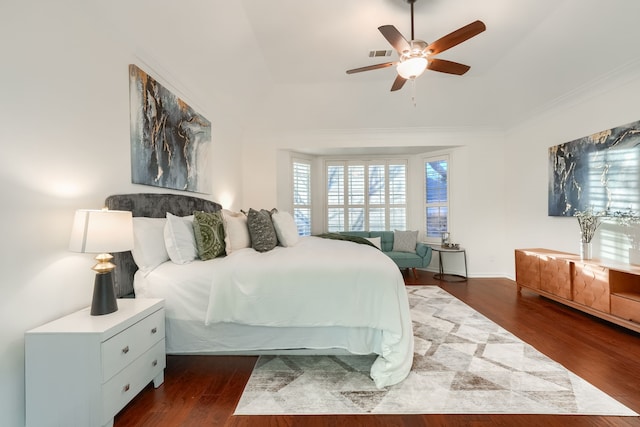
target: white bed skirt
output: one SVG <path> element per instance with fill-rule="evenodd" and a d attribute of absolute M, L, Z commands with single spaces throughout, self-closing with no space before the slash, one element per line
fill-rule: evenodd
<path fill-rule="evenodd" d="M 325 327 L 308 328 L 251 326 L 231 323 L 214 324 L 206 326 L 203 322 L 166 318 L 166 348 L 168 354 L 220 354 L 235 355 L 268 354 L 373 354 L 380 354 L 381 331 L 365 328 Z"/>

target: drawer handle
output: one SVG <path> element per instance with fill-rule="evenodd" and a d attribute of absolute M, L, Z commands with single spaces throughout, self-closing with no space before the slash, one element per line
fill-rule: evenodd
<path fill-rule="evenodd" d="M 129 351 L 129 346 L 127 346 L 123 348 L 122 351 L 123 354 L 127 354 Z"/>
<path fill-rule="evenodd" d="M 155 327 L 151 329 L 151 333 L 154 334 L 158 333 L 157 332 L 157 327 Z"/>
<path fill-rule="evenodd" d="M 154 367 L 156 367 L 158 363 L 157 360 L 153 360 L 152 365 Z"/>
<path fill-rule="evenodd" d="M 126 384 L 123 388 L 123 392 L 128 392 L 130 389 L 130 384 Z"/>

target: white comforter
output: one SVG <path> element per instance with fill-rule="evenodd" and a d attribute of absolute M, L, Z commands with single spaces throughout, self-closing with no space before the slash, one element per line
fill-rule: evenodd
<path fill-rule="evenodd" d="M 355 243 L 311 237 L 301 239 L 296 246 L 288 248 L 279 247 L 266 253 L 259 253 L 251 249 L 242 249 L 229 255 L 212 270 L 211 288 L 205 322 L 209 324 L 223 322 L 275 327 L 292 326 L 314 327 L 319 326 L 367 327 L 382 330 L 381 354 L 371 367 L 371 376 L 379 388 L 400 382 L 409 374 L 413 358 L 413 336 L 407 296 L 402 276 L 394 262 L 376 248 Z"/>

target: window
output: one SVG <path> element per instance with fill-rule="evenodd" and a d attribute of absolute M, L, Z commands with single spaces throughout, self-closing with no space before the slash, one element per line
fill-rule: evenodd
<path fill-rule="evenodd" d="M 298 228 L 298 235 L 306 236 L 311 234 L 311 164 L 307 161 L 294 159 L 292 167 L 293 187 L 293 216 Z"/>
<path fill-rule="evenodd" d="M 443 157 L 425 158 L 425 181 L 424 185 L 425 191 L 425 223 L 426 237 L 429 239 L 440 239 L 443 232 L 449 231 L 448 227 L 449 211 L 449 182 L 448 177 L 449 163 L 448 156 Z"/>
<path fill-rule="evenodd" d="M 403 160 L 379 160 L 364 162 L 327 162 L 326 169 L 327 175 L 327 227 L 329 232 L 346 231 L 361 231 L 365 230 L 378 231 L 406 228 L 406 210 L 407 163 Z"/>

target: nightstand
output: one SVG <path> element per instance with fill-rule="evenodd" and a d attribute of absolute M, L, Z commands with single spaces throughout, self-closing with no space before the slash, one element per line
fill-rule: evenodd
<path fill-rule="evenodd" d="M 163 299 L 118 299 L 118 311 L 103 316 L 91 316 L 88 308 L 82 310 L 31 330 L 25 333 L 25 362 L 26 418 L 27 426 L 111 426 L 115 415 L 152 380 L 157 388 L 164 382 L 164 369 L 166 365 L 164 303 Z"/>

